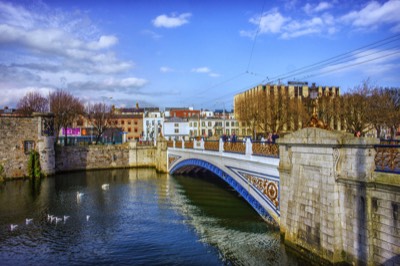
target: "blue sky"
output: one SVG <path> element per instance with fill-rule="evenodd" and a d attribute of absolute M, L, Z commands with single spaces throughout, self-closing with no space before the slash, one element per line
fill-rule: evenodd
<path fill-rule="evenodd" d="M 283 0 L 279 1 L 256 0 L 248 1 L 177 0 L 159 1 L 148 0 L 122 1 L 87 0 L 83 1 L 0 1 L 0 107 L 9 106 L 14 108 L 19 98 L 29 91 L 39 91 L 45 95 L 58 88 L 69 91 L 86 102 L 104 102 L 118 106 L 134 106 L 137 101 L 142 106 L 172 107 L 177 106 L 189 106 L 212 109 L 232 107 L 234 95 L 259 84 L 286 82 L 292 80 L 313 82 L 325 86 L 340 86 L 342 93 L 368 79 L 375 85 L 400 87 L 400 0 L 378 1 L 358 1 L 350 0 L 318 1 Z M 330 58 L 334 59 L 315 65 L 312 69 L 304 68 Z"/>

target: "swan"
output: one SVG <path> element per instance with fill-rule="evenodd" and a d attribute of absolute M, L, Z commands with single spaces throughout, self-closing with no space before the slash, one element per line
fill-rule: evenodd
<path fill-rule="evenodd" d="M 15 230 L 15 229 L 19 226 L 15 224 L 11 224 L 10 227 L 11 231 Z"/>
<path fill-rule="evenodd" d="M 85 194 L 78 191 L 77 194 L 77 201 L 80 202 L 81 198 L 81 197 Z"/>
<path fill-rule="evenodd" d="M 33 220 L 32 218 L 26 218 L 26 225 L 30 224 Z"/>
<path fill-rule="evenodd" d="M 58 223 L 59 222 L 63 220 L 64 219 L 57 217 L 55 217 L 55 221 L 57 225 Z"/>
<path fill-rule="evenodd" d="M 64 224 L 66 221 L 70 216 L 65 215 L 63 216 Z"/>
<path fill-rule="evenodd" d="M 104 184 L 101 186 L 103 190 L 108 190 L 109 188 L 109 184 Z"/>
<path fill-rule="evenodd" d="M 89 221 L 90 215 L 87 215 L 86 218 L 87 221 Z"/>

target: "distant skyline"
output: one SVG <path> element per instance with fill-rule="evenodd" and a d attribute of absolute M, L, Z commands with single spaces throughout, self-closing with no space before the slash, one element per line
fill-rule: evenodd
<path fill-rule="evenodd" d="M 252 1 L 226 0 L 168 0 L 65 1 L 56 0 L 28 1 L 0 1 L 0 109 L 6 106 L 15 107 L 18 100 L 29 91 L 38 91 L 45 95 L 56 89 L 64 89 L 86 102 L 103 102 L 121 107 L 134 107 L 137 101 L 141 107 L 188 107 L 212 109 L 232 108 L 234 95 L 260 84 L 294 81 L 305 81 L 324 86 L 340 86 L 342 94 L 369 78 L 372 84 L 387 87 L 400 87 L 400 0 L 378 1 L 337 0 L 331 1 L 316 1 L 284 0 L 276 1 L 256 0 Z"/>

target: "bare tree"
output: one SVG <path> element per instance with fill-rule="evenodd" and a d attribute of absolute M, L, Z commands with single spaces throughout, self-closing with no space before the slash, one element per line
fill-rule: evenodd
<path fill-rule="evenodd" d="M 345 124 L 345 127 L 348 132 L 355 132 L 360 131 L 362 135 L 371 130 L 374 127 L 371 123 L 371 107 L 369 98 L 371 95 L 371 91 L 366 81 L 364 81 L 362 85 L 358 87 L 356 87 L 348 93 L 344 95 L 341 100 L 341 112 L 342 120 Z"/>
<path fill-rule="evenodd" d="M 98 144 L 99 141 L 104 132 L 111 126 L 112 122 L 113 114 L 113 110 L 112 106 L 107 105 L 103 103 L 97 103 L 93 104 L 88 104 L 86 108 L 86 112 L 89 122 L 96 130 L 96 137 L 95 144 Z"/>
<path fill-rule="evenodd" d="M 62 90 L 56 90 L 49 95 L 50 103 L 50 111 L 54 113 L 54 125 L 56 133 L 56 137 L 55 142 L 58 143 L 59 133 L 62 128 L 66 128 L 72 125 L 73 121 L 77 118 L 79 114 L 83 114 L 84 110 L 84 107 L 80 99 L 74 96 L 70 93 L 66 91 Z M 65 134 L 65 146 L 67 143 L 67 134 Z"/>
<path fill-rule="evenodd" d="M 48 112 L 49 110 L 48 100 L 47 98 L 42 96 L 39 92 L 28 92 L 25 96 L 18 101 L 17 106 L 18 111 L 22 114 L 28 116 L 32 115 L 33 112 Z"/>

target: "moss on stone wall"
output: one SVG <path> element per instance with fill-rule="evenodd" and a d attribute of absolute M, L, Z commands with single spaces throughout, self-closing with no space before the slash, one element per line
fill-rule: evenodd
<path fill-rule="evenodd" d="M 0 182 L 4 182 L 5 175 L 5 171 L 3 165 L 0 164 Z"/>
<path fill-rule="evenodd" d="M 42 174 L 41 171 L 40 161 L 39 154 L 37 151 L 31 151 L 29 155 L 28 162 L 28 168 L 27 166 L 28 172 L 28 176 L 31 178 L 40 178 Z"/>

